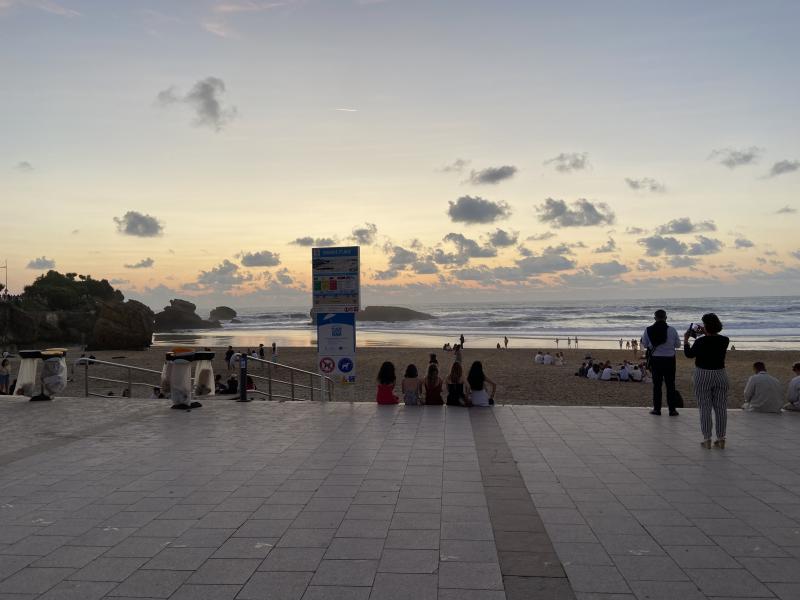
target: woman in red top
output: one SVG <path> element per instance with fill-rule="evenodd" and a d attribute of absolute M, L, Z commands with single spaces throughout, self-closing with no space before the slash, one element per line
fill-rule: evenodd
<path fill-rule="evenodd" d="M 376 402 L 379 404 L 397 404 L 400 400 L 394 393 L 394 388 L 396 381 L 395 368 L 393 363 L 386 361 L 381 365 L 377 379 L 377 385 Z"/>

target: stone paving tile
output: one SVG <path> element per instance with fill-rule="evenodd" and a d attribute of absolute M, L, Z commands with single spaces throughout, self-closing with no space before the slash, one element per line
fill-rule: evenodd
<path fill-rule="evenodd" d="M 324 548 L 275 548 L 268 555 L 258 568 L 259 571 L 315 571 L 322 559 L 326 551 Z"/>
<path fill-rule="evenodd" d="M 369 600 L 437 600 L 438 595 L 437 576 L 428 574 L 411 574 L 377 573 Z"/>
<path fill-rule="evenodd" d="M 201 585 L 183 584 L 170 598 L 170 600 L 233 600 L 236 596 L 242 587 L 238 585 Z"/>
<path fill-rule="evenodd" d="M 176 591 L 189 575 L 189 572 L 173 571 L 149 571 L 139 570 L 107 594 L 111 596 L 118 596 L 136 598 L 168 598 Z"/>
<path fill-rule="evenodd" d="M 170 570 L 174 571 L 181 570 L 193 571 L 199 568 L 211 555 L 215 550 L 212 548 L 173 548 L 167 547 L 154 557 L 145 563 L 143 568 L 147 569 Z"/>
<path fill-rule="evenodd" d="M 98 600 L 104 597 L 116 584 L 112 582 L 84 581 L 62 581 L 40 597 L 40 600 Z"/>
<path fill-rule="evenodd" d="M 71 575 L 76 570 L 69 568 L 57 568 L 53 567 L 41 568 L 25 567 L 0 582 L 0 593 L 25 594 L 40 594 L 46 591 Z"/>
<path fill-rule="evenodd" d="M 69 577 L 70 580 L 116 582 L 122 582 L 147 561 L 143 558 L 131 558 L 101 557 L 94 560 L 81 569 L 73 573 Z"/>

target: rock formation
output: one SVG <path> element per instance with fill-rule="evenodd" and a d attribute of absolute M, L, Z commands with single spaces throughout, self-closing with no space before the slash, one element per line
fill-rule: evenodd
<path fill-rule="evenodd" d="M 145 349 L 151 344 L 153 331 L 154 313 L 149 307 L 137 301 L 129 300 L 123 303 L 101 303 L 89 343 L 89 350 L 116 349 Z"/>
<path fill-rule="evenodd" d="M 233 309 L 229 307 L 225 306 L 220 306 L 211 310 L 210 313 L 209 319 L 213 321 L 215 320 L 217 321 L 224 320 L 229 321 L 237 317 L 237 312 Z"/>
<path fill-rule="evenodd" d="M 155 314 L 154 320 L 155 324 L 154 331 L 160 332 L 184 329 L 199 329 L 218 328 L 222 326 L 216 321 L 208 321 L 201 318 L 196 312 L 196 305 L 190 302 L 180 299 L 172 299 L 169 306 L 165 307 L 163 312 Z"/>

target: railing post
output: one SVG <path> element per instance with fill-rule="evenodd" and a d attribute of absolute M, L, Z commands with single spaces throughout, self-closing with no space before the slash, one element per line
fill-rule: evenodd
<path fill-rule="evenodd" d="M 88 361 L 84 361 L 84 374 L 85 378 L 84 387 L 85 397 L 89 398 L 89 377 L 88 373 L 89 365 Z"/>
<path fill-rule="evenodd" d="M 290 392 L 291 400 L 294 401 L 295 399 L 295 393 L 294 374 L 294 370 L 290 370 Z"/>
<path fill-rule="evenodd" d="M 247 391 L 247 354 L 242 354 L 240 358 L 240 368 L 239 391 L 239 402 L 248 402 Z"/>
<path fill-rule="evenodd" d="M 272 363 L 268 361 L 267 365 L 268 373 L 268 398 L 271 402 L 272 400 Z"/>
<path fill-rule="evenodd" d="M 127 376 L 128 388 L 128 397 L 131 398 L 132 396 L 132 371 L 129 367 L 127 370 L 128 378 Z"/>
<path fill-rule="evenodd" d="M 313 403 L 314 397 L 314 378 L 313 374 L 309 374 L 309 378 L 310 384 L 309 388 L 310 392 L 310 401 L 312 401 Z"/>

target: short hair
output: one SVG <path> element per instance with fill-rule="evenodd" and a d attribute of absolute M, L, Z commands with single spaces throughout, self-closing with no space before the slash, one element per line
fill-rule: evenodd
<path fill-rule="evenodd" d="M 714 334 L 718 333 L 722 331 L 723 327 L 722 323 L 718 317 L 715 313 L 705 313 L 701 319 L 703 323 L 705 331 L 708 333 Z"/>
<path fill-rule="evenodd" d="M 795 371 L 800 371 L 800 362 L 797 362 L 793 364 L 792 369 Z"/>
<path fill-rule="evenodd" d="M 753 363 L 753 368 L 758 371 L 766 371 L 766 367 L 764 362 L 760 361 L 757 361 Z"/>
<path fill-rule="evenodd" d="M 654 315 L 655 319 L 660 320 L 665 320 L 667 316 L 667 315 L 666 311 L 662 309 L 659 309 L 655 311 Z"/>

